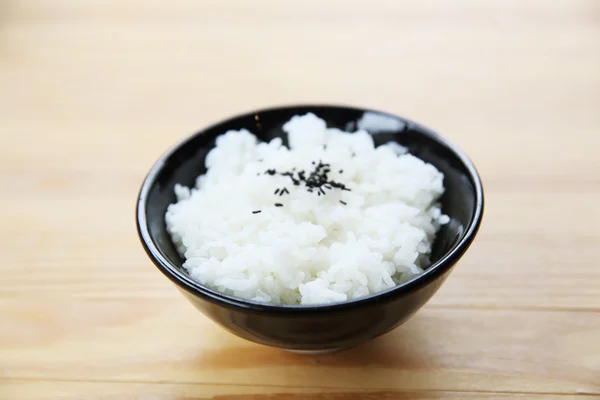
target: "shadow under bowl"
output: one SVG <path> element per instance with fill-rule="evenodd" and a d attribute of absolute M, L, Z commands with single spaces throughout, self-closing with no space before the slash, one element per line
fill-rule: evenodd
<path fill-rule="evenodd" d="M 431 130 L 401 117 L 381 112 L 344 106 L 301 105 L 260 110 L 231 118 L 204 129 L 176 145 L 156 162 L 142 184 L 137 203 L 137 227 L 139 236 L 147 254 L 160 271 L 170 279 L 191 303 L 207 316 L 235 335 L 254 342 L 297 352 L 320 353 L 354 346 L 388 332 L 403 323 L 427 302 L 445 281 L 454 266 L 471 244 L 478 231 L 483 216 L 484 198 L 481 180 L 473 164 L 462 151 Z M 279 136 L 287 143 L 281 126 L 292 117 L 310 112 L 325 120 L 328 126 L 348 130 L 356 129 L 359 125 L 371 134 L 377 146 L 393 141 L 408 148 L 412 154 L 433 165 L 444 174 L 445 193 L 441 200 L 443 213 L 450 217 L 450 222 L 441 228 L 433 245 L 430 267 L 413 279 L 388 290 L 351 301 L 313 306 L 264 304 L 227 295 L 193 281 L 182 267 L 183 261 L 175 249 L 167 232 L 164 218 L 168 205 L 175 202 L 174 187 L 177 183 L 192 187 L 197 176 L 205 172 L 204 161 L 207 154 L 215 145 L 216 137 L 229 130 L 247 129 L 265 142 Z"/>

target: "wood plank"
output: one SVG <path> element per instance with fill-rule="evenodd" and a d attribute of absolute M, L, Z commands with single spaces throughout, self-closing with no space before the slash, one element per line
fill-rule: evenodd
<path fill-rule="evenodd" d="M 484 310 L 425 309 L 400 329 L 358 348 L 332 355 L 313 357 L 296 355 L 250 343 L 226 333 L 201 315 L 182 299 L 171 299 L 112 301 L 74 300 L 66 292 L 63 298 L 44 299 L 38 303 L 4 299 L 0 301 L 0 321 L 0 328 L 0 369 L 3 377 L 48 380 L 95 380 L 181 383 L 265 385 L 343 389 L 397 390 L 515 391 L 553 393 L 600 393 L 600 354 L 596 347 L 600 333 L 600 313 Z"/>
<path fill-rule="evenodd" d="M 600 162 L 594 155 L 600 139 L 594 132 L 600 121 L 595 102 L 600 84 L 596 66 L 600 61 L 600 38 L 592 19 L 597 7 L 593 1 L 559 2 L 550 6 L 545 2 L 509 2 L 501 8 L 497 3 L 483 7 L 472 1 L 463 3 L 469 9 L 439 3 L 427 10 L 413 1 L 409 7 L 382 2 L 391 17 L 369 27 L 375 36 L 385 38 L 380 46 L 370 48 L 362 30 L 333 29 L 324 16 L 342 12 L 350 14 L 338 22 L 352 24 L 352 16 L 376 13 L 375 8 L 361 8 L 359 2 L 342 10 L 333 3 L 319 6 L 319 13 L 305 13 L 302 7 L 277 7 L 261 2 L 241 14 L 226 12 L 228 24 L 214 22 L 235 2 L 198 8 L 183 2 L 180 8 L 136 7 L 127 2 L 116 8 L 98 3 L 84 10 L 74 2 L 41 2 L 18 6 L 21 17 L 4 29 L 9 70 L 0 79 L 7 92 L 17 93 L 1 103 L 0 112 L 9 117 L 27 152 L 13 152 L 14 144 L 0 150 L 12 163 L 36 161 L 71 168 L 73 164 L 103 166 L 107 152 L 114 155 L 117 163 L 144 172 L 148 163 L 176 140 L 204 125 L 237 112 L 271 104 L 315 100 L 312 87 L 285 75 L 298 68 L 298 60 L 292 56 L 278 60 L 279 68 L 266 74 L 256 64 L 257 59 L 266 59 L 272 46 L 238 46 L 239 41 L 277 45 L 273 29 L 282 30 L 306 57 L 319 58 L 319 64 L 302 65 L 307 74 L 330 77 L 319 81 L 319 101 L 353 102 L 403 113 L 438 129 L 468 150 L 486 177 L 506 178 L 518 175 L 549 179 L 593 179 Z M 325 35 L 334 35 L 341 57 L 325 57 L 319 46 L 309 45 Z M 52 139 L 67 139 L 81 151 L 68 151 L 57 158 L 46 151 Z M 271 29 L 253 25 L 246 13 L 263 14 L 266 8 L 272 16 Z M 200 46 L 205 52 L 169 51 L 169 58 L 156 49 L 167 49 L 174 40 L 184 47 Z M 79 102 L 82 81 L 105 88 Z M 362 85 L 347 85 L 360 70 L 370 67 L 373 71 Z M 238 88 L 250 80 L 262 89 L 260 97 Z M 188 104 L 170 99 L 186 99 L 189 93 L 211 91 L 210 99 L 197 96 Z M 156 79 L 159 70 L 177 67 L 178 75 Z M 432 30 L 415 42 L 410 33 L 422 31 L 429 23 Z M 37 134 L 50 122 L 56 129 L 44 139 Z M 246 62 L 254 68 L 224 70 L 224 66 Z M 371 57 L 355 58 L 355 47 L 363 46 Z M 547 79 L 560 77 L 565 83 L 558 91 Z M 401 61 L 391 56 L 390 48 L 403 48 Z M 483 25 L 479 16 L 487 11 L 496 16 Z M 102 60 L 117 53 L 120 63 L 105 64 Z M 128 19 L 134 9 L 148 19 Z M 498 35 L 500 24 L 508 24 L 514 28 Z M 196 79 L 196 70 L 215 79 Z M 77 68 L 72 67 L 70 54 L 77 53 Z M 497 149 L 510 149 L 510 163 L 505 163 L 506 153 Z M 368 60 L 383 58 L 386 62 L 370 65 Z M 206 62 L 207 52 L 220 62 Z M 458 102 L 461 112 L 445 105 Z M 141 141 L 135 132 L 143 132 L 148 141 Z M 38 45 L 41 36 L 51 48 Z M 131 148 L 140 147 L 149 151 L 130 152 Z M 423 47 L 429 48 L 428 57 L 422 55 Z M 434 96 L 424 87 L 436 88 Z M 190 35 L 193 26 L 201 34 Z M 456 22 L 442 25 L 439 19 Z M 247 24 L 232 30 L 232 24 Z M 84 32 L 73 36 L 73 28 Z M 147 112 L 158 107 L 161 113 Z M 22 43 L 17 49 L 9 43 Z M 577 54 L 566 59 L 562 54 Z M 26 79 L 31 86 L 20 85 Z M 125 39 L 113 41 L 114 35 Z"/>
<path fill-rule="evenodd" d="M 447 400 L 470 399 L 501 400 L 582 400 L 591 399 L 591 396 L 573 395 L 525 394 L 468 392 L 417 392 L 388 390 L 382 391 L 353 390 L 349 391 L 319 388 L 307 388 L 268 386 L 244 386 L 140 383 L 102 382 L 42 381 L 14 380 L 0 381 L 0 392 L 12 400 L 66 400 L 78 399 L 95 400 L 141 399 L 180 400 L 198 400 L 203 399 L 226 400 L 431 400 L 442 399 Z"/>

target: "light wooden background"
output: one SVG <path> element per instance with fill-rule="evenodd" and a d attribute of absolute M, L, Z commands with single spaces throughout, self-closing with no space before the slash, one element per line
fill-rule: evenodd
<path fill-rule="evenodd" d="M 319 1 L 1 0 L 0 5 L 0 337 L 0 399 L 234 399 L 238 400 L 361 399 L 588 399 L 600 397 L 600 0 Z M 320 357 L 298 356 L 255 345 L 229 335 L 195 311 L 147 260 L 133 229 L 136 191 L 150 165 L 170 145 L 208 123 L 258 107 L 302 102 L 348 103 L 397 112 L 438 130 L 465 149 L 480 169 L 487 192 L 487 209 L 482 230 L 473 247 L 435 298 L 409 323 L 376 341 L 344 353 Z"/>

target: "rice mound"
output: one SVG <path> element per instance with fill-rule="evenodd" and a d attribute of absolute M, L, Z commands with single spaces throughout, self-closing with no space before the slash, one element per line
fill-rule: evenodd
<path fill-rule="evenodd" d="M 277 138 L 268 143 L 260 142 L 247 130 L 229 131 L 217 138 L 216 145 L 205 158 L 207 172 L 197 178 L 195 188 L 175 185 L 177 202 L 169 206 L 165 218 L 168 231 L 178 251 L 185 260 L 183 266 L 195 281 L 229 295 L 261 302 L 279 304 L 321 304 L 355 299 L 393 287 L 418 275 L 428 266 L 432 243 L 441 225 L 450 221 L 442 212 L 437 201 L 444 191 L 443 176 L 435 167 L 408 153 L 406 148 L 393 143 L 375 147 L 371 136 L 363 129 L 352 133 L 327 127 L 325 122 L 312 114 L 294 117 L 283 126 L 288 138 L 289 149 Z M 329 169 L 327 179 L 339 183 L 346 189 L 330 185 L 311 191 L 305 183 L 294 184 L 292 177 L 300 171 L 312 172 L 319 163 Z M 276 171 L 293 171 L 283 176 Z"/>

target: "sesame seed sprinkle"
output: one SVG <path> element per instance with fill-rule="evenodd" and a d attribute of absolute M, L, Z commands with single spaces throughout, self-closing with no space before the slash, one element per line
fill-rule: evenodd
<path fill-rule="evenodd" d="M 326 195 L 326 190 L 338 189 L 344 191 L 351 191 L 345 184 L 330 179 L 329 174 L 332 170 L 331 165 L 320 160 L 318 162 L 313 160 L 311 163 L 314 167 L 310 170 L 301 170 L 297 171 L 295 167 L 290 171 L 278 171 L 274 169 L 267 169 L 264 173 L 271 176 L 278 175 L 288 177 L 294 186 L 304 186 L 309 193 L 313 193 L 316 191 L 318 196 Z M 286 187 L 278 188 L 274 191 L 274 195 L 282 196 L 291 193 Z M 276 207 L 280 207 L 283 205 L 277 205 L 281 203 L 276 203 Z"/>

